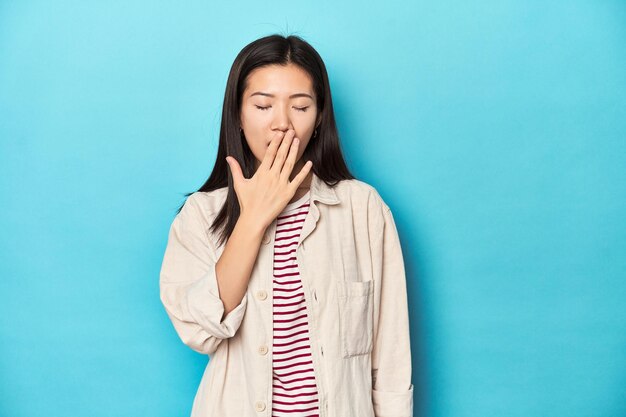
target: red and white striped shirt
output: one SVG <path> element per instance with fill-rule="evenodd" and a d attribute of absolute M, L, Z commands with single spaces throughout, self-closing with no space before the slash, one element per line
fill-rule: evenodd
<path fill-rule="evenodd" d="M 319 405 L 315 374 L 312 360 L 308 328 L 308 318 L 303 289 L 299 274 L 296 256 L 296 250 L 302 226 L 309 210 L 310 190 L 304 196 L 286 206 L 277 218 L 274 252 L 273 297 L 273 349 L 272 362 L 273 366 L 272 417 L 310 417 L 319 416 Z"/>

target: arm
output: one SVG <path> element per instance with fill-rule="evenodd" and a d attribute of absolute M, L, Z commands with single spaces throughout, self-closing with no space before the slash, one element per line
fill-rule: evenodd
<path fill-rule="evenodd" d="M 379 417 L 413 417 L 413 386 L 411 382 L 411 374 L 412 370 L 410 344 L 408 307 L 404 263 L 399 239 L 392 213 L 386 205 L 382 207 L 382 234 L 374 248 L 374 260 L 373 264 L 378 297 L 375 310 L 374 343 L 372 354 L 372 378 L 373 386 L 372 397 L 375 415 Z"/>
<path fill-rule="evenodd" d="M 228 268 L 217 262 L 215 250 L 208 238 L 207 232 L 209 225 L 203 216 L 201 207 L 197 201 L 198 195 L 192 194 L 187 200 L 170 227 L 168 241 L 160 272 L 160 298 L 173 325 L 182 342 L 197 352 L 212 355 L 223 340 L 234 336 L 243 319 L 247 304 L 246 290 L 250 274 L 249 270 L 241 266 L 235 271 L 232 261 L 227 262 Z M 245 248 L 250 254 L 250 265 L 254 263 L 262 235 L 258 239 L 257 251 L 252 253 L 253 244 L 247 243 L 257 238 L 255 233 L 246 234 L 241 232 L 242 225 L 238 222 L 236 230 L 228 241 L 220 259 L 232 259 L 234 252 Z M 217 272 L 222 279 L 222 274 L 231 281 L 224 285 Z M 238 279 L 241 272 L 248 274 L 244 279 Z M 228 305 L 225 309 L 224 294 Z"/>

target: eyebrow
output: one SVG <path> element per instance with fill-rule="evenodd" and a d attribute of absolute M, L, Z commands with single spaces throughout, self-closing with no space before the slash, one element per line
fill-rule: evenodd
<path fill-rule="evenodd" d="M 289 96 L 289 98 L 306 97 L 313 99 L 314 98 L 310 95 L 305 93 L 297 93 Z M 253 93 L 249 96 L 251 97 L 255 95 L 259 95 L 271 97 L 275 97 L 275 95 L 263 92 L 258 91 Z"/>

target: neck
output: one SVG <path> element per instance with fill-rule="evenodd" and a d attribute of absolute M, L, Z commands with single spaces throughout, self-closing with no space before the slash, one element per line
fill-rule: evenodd
<path fill-rule="evenodd" d="M 312 178 L 312 174 L 313 176 L 312 170 L 310 170 L 305 178 L 299 186 L 298 189 L 309 189 L 311 184 Z M 298 174 L 304 165 L 302 159 L 296 163 L 292 172 L 290 176 L 290 181 Z"/>

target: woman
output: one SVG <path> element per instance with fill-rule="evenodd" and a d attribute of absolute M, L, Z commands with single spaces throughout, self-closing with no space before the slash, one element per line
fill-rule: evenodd
<path fill-rule="evenodd" d="M 391 211 L 373 187 L 354 178 L 348 170 L 340 148 L 327 73 L 321 57 L 307 42 L 296 36 L 271 35 L 250 43 L 237 55 L 229 74 L 224 101 L 217 158 L 211 176 L 198 191 L 190 193 L 171 224 L 160 276 L 160 298 L 180 338 L 188 347 L 211 356 L 193 402 L 192 417 L 293 416 L 365 417 L 372 416 L 412 417 L 413 393 L 405 271 L 400 243 Z"/>

